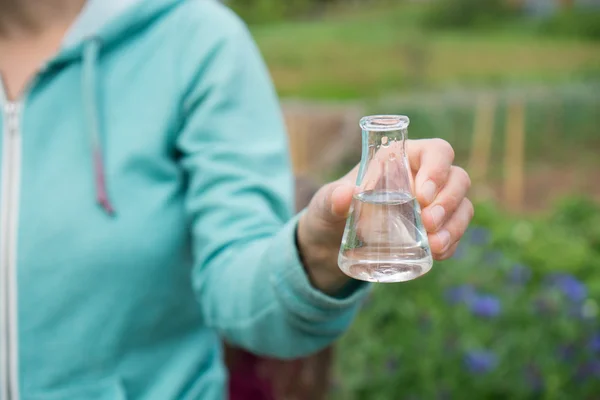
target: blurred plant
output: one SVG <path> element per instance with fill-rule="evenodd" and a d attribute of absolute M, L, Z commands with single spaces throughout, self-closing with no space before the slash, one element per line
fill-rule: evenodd
<path fill-rule="evenodd" d="M 335 2 L 332 0 L 288 0 L 284 1 L 280 0 L 230 0 L 225 2 L 248 23 L 257 23 L 272 22 L 307 15 L 312 11 L 317 10 L 327 4 Z"/>
<path fill-rule="evenodd" d="M 430 11 L 426 16 L 424 22 L 425 26 L 432 28 L 439 28 L 443 29 L 448 28 L 487 28 L 498 24 L 515 15 L 515 8 L 511 6 L 509 1 L 504 0 L 439 0 L 431 3 Z"/>
<path fill-rule="evenodd" d="M 359 316 L 350 333 L 343 338 L 338 347 L 337 372 L 340 384 L 333 398 L 348 400 L 376 399 L 443 398 L 477 399 L 506 398 L 591 399 L 600 392 L 600 319 L 598 315 L 598 300 L 600 296 L 600 221 L 600 205 L 584 199 L 570 199 L 560 203 L 551 215 L 526 218 L 507 215 L 490 204 L 480 205 L 476 213 L 477 225 L 466 234 L 456 257 L 436 267 L 423 278 L 400 285 L 377 285 L 368 306 Z M 516 224 L 526 224 L 532 232 L 524 239 L 513 229 Z"/>
<path fill-rule="evenodd" d="M 284 2 L 273 0 L 231 0 L 226 3 L 248 23 L 260 23 L 281 20 L 285 15 L 285 6 Z"/>
<path fill-rule="evenodd" d="M 572 8 L 555 14 L 543 20 L 540 25 L 540 31 L 545 34 L 576 37 L 594 40 L 600 40 L 600 11 L 597 9 L 588 9 Z"/>

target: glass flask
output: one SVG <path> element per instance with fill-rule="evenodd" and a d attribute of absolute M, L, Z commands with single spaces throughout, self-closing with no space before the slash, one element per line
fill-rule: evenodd
<path fill-rule="evenodd" d="M 365 117 L 360 120 L 362 131 L 362 154 L 355 192 L 344 232 L 338 260 L 339 267 L 346 275 L 359 280 L 374 282 L 399 282 L 408 281 L 422 276 L 431 269 L 433 262 L 426 232 L 422 224 L 420 207 L 413 190 L 414 183 L 405 148 L 409 118 L 405 116 L 382 115 Z"/>

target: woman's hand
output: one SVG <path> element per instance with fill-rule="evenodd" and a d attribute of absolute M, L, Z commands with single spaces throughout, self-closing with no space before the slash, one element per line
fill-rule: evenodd
<path fill-rule="evenodd" d="M 470 178 L 462 168 L 452 165 L 454 158 L 454 152 L 450 144 L 440 139 L 427 139 L 406 141 L 406 148 L 414 178 L 416 196 L 422 208 L 422 221 L 428 233 L 430 246 L 434 259 L 443 260 L 451 257 L 473 216 L 474 211 L 472 203 L 466 196 L 470 186 Z M 358 166 L 341 179 L 323 186 L 312 199 L 305 214 L 301 217 L 298 227 L 298 245 L 305 267 L 313 285 L 321 291 L 331 294 L 342 288 L 349 278 L 337 267 L 337 259 L 346 219 L 353 197 Z"/>

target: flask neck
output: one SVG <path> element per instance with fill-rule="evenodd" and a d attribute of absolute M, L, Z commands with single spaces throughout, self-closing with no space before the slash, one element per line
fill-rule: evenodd
<path fill-rule="evenodd" d="M 362 130 L 362 141 L 363 143 L 362 156 L 363 161 L 368 161 L 377 157 L 385 157 L 389 155 L 393 157 L 405 157 L 405 143 L 409 121 L 408 117 L 402 116 L 384 115 L 382 116 L 372 116 L 363 118 L 360 123 Z"/>
<path fill-rule="evenodd" d="M 406 130 L 384 131 L 371 131 L 363 130 L 362 136 L 363 140 L 363 156 L 373 157 L 379 152 L 383 153 L 392 151 L 392 150 L 396 151 L 400 150 L 404 153 L 404 148 L 406 136 Z"/>
<path fill-rule="evenodd" d="M 413 179 L 409 166 L 405 148 L 405 143 L 407 135 L 407 123 L 400 126 L 397 124 L 392 127 L 380 126 L 370 126 L 366 124 L 360 124 L 363 128 L 362 135 L 362 152 L 361 165 L 357 182 L 359 192 L 397 192 L 408 194 L 412 193 Z"/>

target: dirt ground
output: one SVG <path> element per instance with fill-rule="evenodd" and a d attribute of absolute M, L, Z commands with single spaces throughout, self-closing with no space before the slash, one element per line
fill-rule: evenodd
<path fill-rule="evenodd" d="M 525 177 L 525 189 L 522 209 L 514 211 L 531 212 L 537 212 L 547 210 L 557 201 L 569 195 L 583 195 L 590 196 L 600 203 L 600 161 L 597 165 L 577 166 L 570 167 L 546 165 L 540 165 L 530 169 Z M 502 204 L 504 197 L 504 183 L 499 179 L 486 184 L 476 184 L 473 188 L 473 195 L 477 198 L 485 199 L 490 197 Z"/>

